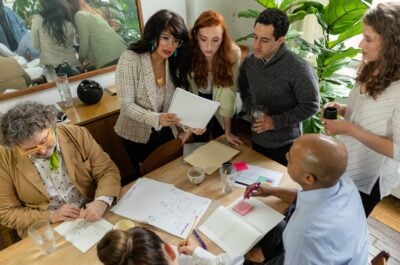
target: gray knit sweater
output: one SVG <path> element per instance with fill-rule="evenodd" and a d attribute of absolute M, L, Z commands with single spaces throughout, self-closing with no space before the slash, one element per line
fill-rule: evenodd
<path fill-rule="evenodd" d="M 276 54 L 269 61 L 265 63 L 260 59 L 255 58 L 253 54 L 249 54 L 243 62 L 240 68 L 238 83 L 243 103 L 243 111 L 250 112 L 252 105 L 262 105 L 268 107 L 268 114 L 272 116 L 274 123 L 275 129 L 258 134 L 253 133 L 252 137 L 252 141 L 266 148 L 277 148 L 292 143 L 295 139 L 301 135 L 302 129 L 301 122 L 310 117 L 319 110 L 319 90 L 315 72 L 307 62 L 288 50 L 284 43 Z"/>

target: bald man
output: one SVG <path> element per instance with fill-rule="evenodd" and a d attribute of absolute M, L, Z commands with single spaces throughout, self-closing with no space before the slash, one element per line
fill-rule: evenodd
<path fill-rule="evenodd" d="M 260 187 L 250 196 L 275 196 L 292 204 L 284 221 L 264 238 L 260 245 L 268 265 L 273 264 L 301 265 L 306 264 L 321 264 L 340 265 L 344 264 L 361 265 L 368 264 L 368 230 L 363 208 L 359 194 L 351 179 L 346 176 L 342 176 L 347 166 L 347 152 L 345 146 L 333 138 L 324 135 L 308 134 L 297 139 L 287 154 L 288 164 L 288 172 L 291 178 L 302 187 L 299 191 L 286 189 L 278 187 Z M 253 184 L 247 188 L 246 193 L 252 188 Z"/>

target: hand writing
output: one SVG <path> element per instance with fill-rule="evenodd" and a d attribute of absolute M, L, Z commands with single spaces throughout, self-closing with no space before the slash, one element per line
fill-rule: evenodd
<path fill-rule="evenodd" d="M 50 222 L 53 223 L 63 221 L 68 221 L 77 219 L 80 215 L 80 210 L 78 207 L 71 205 L 65 204 L 56 210 L 52 215 L 50 219 Z"/>
<path fill-rule="evenodd" d="M 194 251 L 199 245 L 197 243 L 190 239 L 188 239 L 187 242 L 187 244 L 185 244 L 185 241 L 181 241 L 178 245 L 178 250 L 179 254 L 192 255 Z"/>
<path fill-rule="evenodd" d="M 80 212 L 80 217 L 92 222 L 93 221 L 97 221 L 101 219 L 108 207 L 108 204 L 102 201 L 98 200 L 94 200 L 93 202 L 87 204 L 85 209 L 82 208 Z"/>

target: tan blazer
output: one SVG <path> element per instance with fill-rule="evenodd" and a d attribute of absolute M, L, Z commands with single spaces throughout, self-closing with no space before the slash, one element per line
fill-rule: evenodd
<path fill-rule="evenodd" d="M 2 57 L 0 55 L 0 93 L 2 93 L 8 88 L 19 89 L 26 88 L 31 83 L 31 79 L 25 71 L 18 63 L 14 58 Z"/>
<path fill-rule="evenodd" d="M 33 223 L 38 220 L 45 219 L 49 219 L 50 213 L 48 209 L 50 200 L 46 189 L 35 167 L 29 158 L 20 154 L 16 148 L 12 149 L 8 149 L 0 146 L 0 223 L 5 226 L 18 230 L 18 234 L 22 237 L 26 236 L 27 228 Z M 114 163 L 110 158 L 94 140 L 86 128 L 70 125 L 58 125 L 56 131 L 57 135 L 64 163 L 65 163 L 68 175 L 79 191 L 91 200 L 99 196 L 108 196 L 117 197 L 120 191 L 120 177 L 118 169 Z"/>
<path fill-rule="evenodd" d="M 118 90 L 117 94 L 119 98 L 120 106 L 120 114 L 114 129 L 118 135 L 126 139 L 139 143 L 147 143 L 150 137 L 151 131 L 151 127 L 160 131 L 159 120 L 159 113 L 157 113 L 156 102 L 155 80 L 149 53 L 138 54 L 130 50 L 123 52 L 119 60 L 116 71 L 116 85 Z M 162 108 L 162 112 L 167 112 L 170 105 L 175 88 L 169 73 L 168 61 L 166 64 L 166 91 L 164 103 Z"/>

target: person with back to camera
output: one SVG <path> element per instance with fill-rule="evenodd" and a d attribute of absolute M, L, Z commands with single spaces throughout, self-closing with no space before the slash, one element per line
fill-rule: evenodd
<path fill-rule="evenodd" d="M 335 102 L 327 103 L 324 107 L 334 107 L 344 119 L 333 120 L 323 119 L 326 135 L 338 135 L 338 139 L 344 143 L 349 153 L 349 159 L 346 174 L 351 177 L 358 188 L 363 202 L 367 218 L 381 198 L 390 194 L 390 190 L 399 185 L 400 153 L 400 26 L 400 3 L 390 2 L 392 3 L 382 3 L 371 9 L 364 16 L 363 38 L 359 45 L 362 50 L 363 62 L 358 74 L 356 87 L 351 91 L 346 105 Z"/>
<path fill-rule="evenodd" d="M 38 221 L 48 220 L 52 223 L 69 220 L 74 220 L 80 217 L 90 221 L 96 221 L 101 219 L 108 207 L 115 203 L 120 191 L 120 177 L 118 169 L 110 158 L 95 141 L 86 128 L 68 124 L 56 124 L 56 115 L 51 106 L 45 106 L 39 103 L 31 102 L 21 102 L 10 109 L 0 117 L 1 142 L 0 151 L 0 224 L 16 230 L 21 237 L 25 237 L 29 226 Z"/>
<path fill-rule="evenodd" d="M 9 7 L 4 5 L 3 1 L 0 1 L 0 43 L 4 44 L 7 47 L 12 51 L 16 51 L 20 42 L 23 37 L 27 32 L 23 20 Z"/>
<path fill-rule="evenodd" d="M 288 16 L 282 11 L 275 8 L 262 11 L 256 20 L 254 28 L 253 45 L 254 51 L 245 58 L 240 68 L 238 83 L 245 112 L 250 112 L 254 106 L 262 106 L 267 108 L 267 114 L 257 118 L 252 126 L 252 149 L 286 166 L 287 162 L 285 155 L 290 148 L 294 140 L 302 134 L 302 122 L 317 112 L 319 108 L 319 93 L 317 80 L 315 72 L 307 62 L 288 50 L 284 40 L 289 26 Z"/>
<path fill-rule="evenodd" d="M 285 219 L 266 235 L 258 247 L 249 252 L 255 254 L 261 247 L 265 265 L 275 265 L 279 264 L 292 265 L 322 264 L 339 265 L 367 265 L 369 248 L 368 239 L 368 228 L 359 194 L 354 184 L 350 178 L 344 175 L 347 163 L 347 152 L 345 146 L 333 138 L 318 134 L 306 134 L 296 139 L 291 148 L 287 154 L 288 164 L 287 170 L 290 177 L 301 186 L 301 190 L 296 190 L 278 187 L 264 186 L 253 184 L 246 188 L 245 197 L 254 196 L 275 196 L 282 200 L 292 204 Z"/>
<path fill-rule="evenodd" d="M 176 87 L 188 88 L 187 72 L 189 59 L 188 54 L 188 34 L 187 29 L 181 16 L 169 10 L 160 10 L 151 16 L 145 26 L 142 37 L 138 42 L 131 44 L 130 48 L 122 54 L 116 69 L 116 84 L 121 110 L 115 128 L 116 133 L 123 138 L 123 142 L 136 173 L 137 178 L 139 171 L 139 165 L 151 152 L 164 143 L 175 138 L 170 127 L 179 124 L 179 119 L 175 114 L 167 113 Z"/>
<path fill-rule="evenodd" d="M 81 66 L 77 58 L 74 43 L 75 30 L 69 14 L 69 5 L 63 0 L 40 0 L 41 9 L 38 15 L 34 15 L 32 22 L 32 28 L 31 30 L 33 47 L 39 51 L 40 55 L 40 65 L 52 65 L 55 67 L 61 64 L 65 61 L 70 65 L 76 67 Z"/>
<path fill-rule="evenodd" d="M 187 243 L 181 242 L 178 247 L 178 252 L 186 256 L 179 256 L 171 245 L 162 241 L 160 237 L 153 232 L 143 227 L 134 227 L 127 231 L 115 230 L 108 232 L 97 245 L 97 254 L 101 262 L 105 265 L 176 265 L 180 264 L 209 265 L 242 265 L 244 260 L 242 256 L 230 256 L 224 253 L 216 256 L 201 248 L 196 243 L 189 239 Z"/>
<path fill-rule="evenodd" d="M 229 35 L 224 19 L 222 15 L 212 10 L 208 10 L 199 15 L 190 32 L 191 61 L 189 75 L 190 91 L 203 97 L 217 101 L 221 104 L 219 109 L 216 114 L 209 123 L 204 134 L 195 136 L 194 140 L 198 142 L 204 141 L 208 141 L 212 138 L 216 138 L 225 132 L 225 137 L 230 144 L 237 145 L 242 144 L 241 140 L 231 132 L 232 126 L 232 117 L 235 111 L 237 79 L 240 63 L 240 49 L 232 40 Z M 190 130 L 189 132 L 184 132 L 181 136 L 184 142 L 191 134 Z"/>
<path fill-rule="evenodd" d="M 95 9 L 89 5 L 83 0 L 65 0 L 71 5 L 71 15 L 74 21 L 74 24 L 76 28 L 79 40 L 79 58 L 82 63 L 87 59 L 98 69 L 108 66 L 116 64 L 122 53 L 126 50 L 127 46 L 123 39 L 114 31 L 103 16 Z"/>

